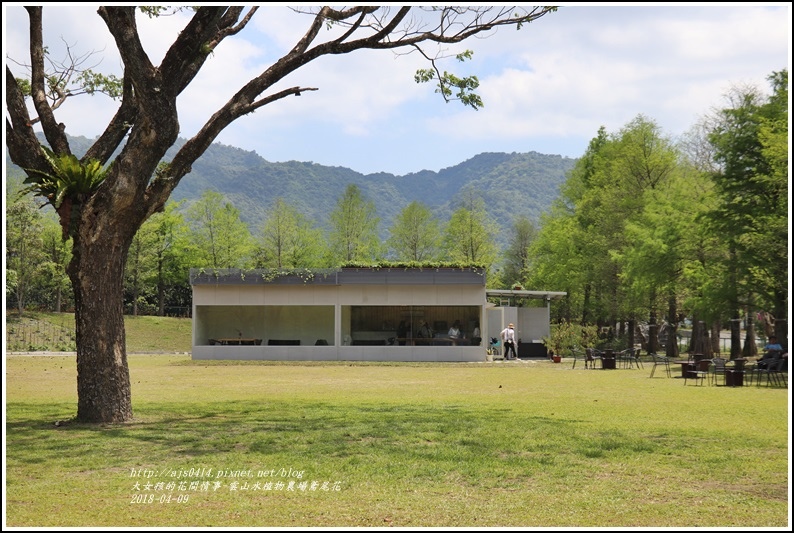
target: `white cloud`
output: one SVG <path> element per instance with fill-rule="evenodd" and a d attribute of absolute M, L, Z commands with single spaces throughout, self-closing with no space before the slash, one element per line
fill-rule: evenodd
<path fill-rule="evenodd" d="M 476 115 L 459 111 L 453 117 L 433 118 L 432 125 L 436 132 L 447 131 L 462 139 L 555 136 L 594 136 L 601 124 L 614 131 L 641 113 L 678 133 L 692 125 L 692 120 L 718 103 L 729 86 L 749 78 L 760 84 L 770 72 L 787 66 L 780 63 L 790 45 L 790 24 L 781 23 L 781 12 L 758 8 L 720 10 L 680 7 L 649 12 L 632 10 L 635 17 L 628 19 L 620 8 L 583 8 L 578 13 L 567 7 L 527 28 L 529 35 L 519 40 L 518 36 L 508 36 L 509 48 L 521 66 L 508 66 L 481 81 L 481 91 L 486 107 Z M 490 56 L 505 44 L 485 41 L 484 52 Z"/>
<path fill-rule="evenodd" d="M 427 66 L 417 54 L 396 57 L 389 51 L 365 51 L 314 60 L 274 86 L 273 91 L 292 86 L 315 87 L 320 90 L 285 99 L 238 120 L 220 135 L 218 141 L 253 150 L 272 161 L 294 159 L 342 164 L 359 170 L 403 173 L 462 161 L 482 151 L 542 150 L 567 155 L 593 137 L 601 125 L 614 132 L 641 113 L 658 122 L 668 135 L 679 134 L 719 103 L 732 85 L 753 84 L 768 92 L 767 75 L 790 66 L 791 20 L 790 3 L 773 6 L 759 4 L 628 6 L 588 6 L 565 6 L 518 31 L 504 27 L 488 38 L 471 40 L 449 50 L 474 49 L 473 61 L 443 65 L 458 74 L 477 74 L 485 107 L 476 112 L 457 103 L 445 105 L 431 84 L 418 85 L 412 80 L 415 69 Z M 262 6 L 246 30 L 224 41 L 207 62 L 197 78 L 179 99 L 182 136 L 191 135 L 248 80 L 259 74 L 290 49 L 305 32 L 310 18 L 282 6 Z M 81 51 L 104 49 L 101 69 L 120 69 L 120 60 L 95 6 L 48 7 L 44 8 L 46 37 L 63 37 Z M 72 135 L 97 136 L 116 109 L 116 104 L 100 96 L 67 104 L 57 115 Z M 138 16 L 142 39 L 153 62 L 157 63 L 187 19 L 188 13 L 152 20 Z M 25 57 L 27 50 L 27 18 L 22 7 L 5 6 L 5 52 L 11 57 Z M 321 39 L 335 35 L 322 29 Z M 395 167 L 377 167 L 388 162 Z"/>

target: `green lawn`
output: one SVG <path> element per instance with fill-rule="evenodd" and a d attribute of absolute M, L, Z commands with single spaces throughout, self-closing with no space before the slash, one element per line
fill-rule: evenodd
<path fill-rule="evenodd" d="M 587 370 L 550 362 L 433 364 L 196 362 L 179 355 L 130 355 L 135 420 L 115 427 L 69 423 L 76 410 L 74 357 L 6 357 L 6 525 L 22 527 L 355 527 L 785 527 L 789 525 L 788 389 L 776 388 L 696 386 L 676 378 L 648 377 L 651 370 Z"/>
<path fill-rule="evenodd" d="M 6 344 L 8 351 L 17 352 L 42 351 L 75 351 L 74 328 L 74 315 L 70 313 L 26 312 L 21 317 L 16 313 L 8 313 L 6 317 Z M 128 315 L 124 317 L 127 349 L 128 353 L 188 353 L 192 350 L 191 342 L 192 320 L 188 318 L 160 317 L 156 316 L 132 316 Z"/>

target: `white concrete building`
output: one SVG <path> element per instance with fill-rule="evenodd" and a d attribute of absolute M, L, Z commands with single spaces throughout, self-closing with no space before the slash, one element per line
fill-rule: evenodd
<path fill-rule="evenodd" d="M 427 361 L 484 361 L 489 337 L 496 337 L 507 322 L 516 323 L 519 338 L 536 341 L 549 332 L 549 302 L 566 294 L 530 291 L 509 291 L 508 297 L 545 299 L 546 307 L 517 307 L 488 304 L 484 270 L 475 268 L 406 268 L 384 267 L 281 272 L 261 270 L 252 271 L 213 269 L 190 270 L 193 293 L 193 359 L 268 360 Z M 449 336 L 449 330 L 457 321 L 461 334 L 456 338 Z M 476 327 L 480 327 L 481 339 L 472 338 Z M 425 322 L 432 331 L 422 331 Z M 506 291 L 497 291 L 500 299 Z"/>

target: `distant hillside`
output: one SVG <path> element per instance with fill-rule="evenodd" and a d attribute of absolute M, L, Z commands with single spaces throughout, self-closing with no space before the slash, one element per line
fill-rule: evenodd
<path fill-rule="evenodd" d="M 413 200 L 424 202 L 445 222 L 458 206 L 464 191 L 473 190 L 481 194 L 489 213 L 503 229 L 503 236 L 511 226 L 513 216 L 525 215 L 535 222 L 558 196 L 560 186 L 577 160 L 556 155 L 546 155 L 535 152 L 519 153 L 483 153 L 452 167 L 436 172 L 426 170 L 401 176 L 383 173 L 365 175 L 343 167 L 333 167 L 294 161 L 279 163 L 269 162 L 254 152 L 215 143 L 193 164 L 192 173 L 184 177 L 172 196 L 173 200 L 185 200 L 188 205 L 208 189 L 219 191 L 239 209 L 252 231 L 257 231 L 274 200 L 280 197 L 325 228 L 330 214 L 349 183 L 357 185 L 365 196 L 373 201 L 381 221 L 381 232 L 384 237 L 394 217 Z M 92 141 L 83 137 L 69 138 L 75 154 L 83 154 Z M 169 160 L 186 140 L 180 139 L 165 158 Z"/>

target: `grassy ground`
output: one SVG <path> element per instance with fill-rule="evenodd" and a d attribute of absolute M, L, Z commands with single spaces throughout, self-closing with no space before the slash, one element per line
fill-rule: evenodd
<path fill-rule="evenodd" d="M 74 328 L 74 315 L 70 313 L 57 313 L 27 312 L 21 316 L 13 312 L 6 315 L 6 344 L 8 351 L 15 352 L 44 351 L 75 351 Z M 128 353 L 147 353 L 151 352 L 170 353 L 180 352 L 188 354 L 191 350 L 191 334 L 192 322 L 190 318 L 182 318 L 147 316 L 125 316 L 125 328 Z"/>
<path fill-rule="evenodd" d="M 68 422 L 76 410 L 74 358 L 7 356 L 6 515 L 7 526 L 66 527 L 90 526 L 279 527 L 747 527 L 784 528 L 790 526 L 788 428 L 790 396 L 787 389 L 683 385 L 682 379 L 649 376 L 650 370 L 589 370 L 542 361 L 519 363 L 432 364 L 207 362 L 171 355 L 131 355 L 130 364 L 135 421 L 121 426 L 91 426 Z"/>

